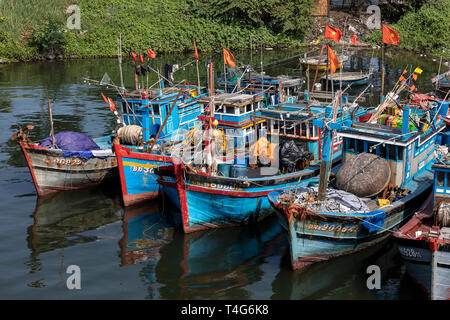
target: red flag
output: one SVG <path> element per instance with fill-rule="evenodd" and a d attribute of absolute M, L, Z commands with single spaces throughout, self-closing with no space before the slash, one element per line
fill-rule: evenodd
<path fill-rule="evenodd" d="M 156 57 L 156 53 L 149 48 L 148 49 L 148 58 L 153 59 Z"/>
<path fill-rule="evenodd" d="M 406 79 L 402 74 L 399 79 L 399 81 L 407 82 L 406 81 Z"/>
<path fill-rule="evenodd" d="M 114 111 L 115 109 L 115 105 L 111 98 L 108 98 L 108 100 L 109 106 L 111 111 Z"/>
<path fill-rule="evenodd" d="M 200 61 L 198 53 L 196 43 L 194 39 L 194 52 L 195 50 L 194 54 L 194 58 L 199 61 Z"/>
<path fill-rule="evenodd" d="M 399 45 L 399 41 L 400 39 L 398 33 L 392 29 L 383 24 L 382 27 L 382 42 L 387 44 L 398 45 Z"/>
<path fill-rule="evenodd" d="M 101 93 L 102 97 L 106 104 L 107 102 L 108 104 L 108 100 L 102 92 Z"/>
<path fill-rule="evenodd" d="M 131 52 L 131 54 L 132 58 L 135 63 L 137 62 L 137 58 L 136 60 L 137 55 L 133 52 Z"/>
<path fill-rule="evenodd" d="M 328 48 L 328 60 L 330 65 L 330 69 L 331 73 L 335 73 L 335 72 L 339 65 L 339 61 L 337 56 L 336 55 L 330 47 L 329 45 Z"/>
<path fill-rule="evenodd" d="M 326 39 L 335 40 L 333 41 L 339 42 L 340 39 L 342 35 L 342 33 L 339 29 L 326 25 L 325 36 Z"/>
<path fill-rule="evenodd" d="M 351 41 L 355 46 L 358 46 L 358 43 L 356 39 L 356 33 L 354 33 Z"/>
<path fill-rule="evenodd" d="M 417 81 L 418 75 L 414 73 L 412 76 L 412 78 L 415 80 L 413 81 Z"/>
<path fill-rule="evenodd" d="M 144 61 L 143 57 L 141 53 L 139 53 L 139 58 L 141 63 L 145 62 Z"/>
<path fill-rule="evenodd" d="M 225 64 L 232 68 L 233 67 L 236 65 L 236 62 L 234 57 L 231 52 L 230 53 L 227 49 L 223 48 L 224 65 Z"/>

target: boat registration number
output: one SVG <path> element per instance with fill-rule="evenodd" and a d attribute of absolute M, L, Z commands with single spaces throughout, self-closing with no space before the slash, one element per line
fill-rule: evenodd
<path fill-rule="evenodd" d="M 422 255 L 417 251 L 412 248 L 404 247 L 400 247 L 399 245 L 399 250 L 401 254 L 402 255 L 406 257 L 413 258 L 422 258 Z"/>
<path fill-rule="evenodd" d="M 149 173 L 154 173 L 154 168 L 142 167 L 132 166 L 132 172 L 136 172 L 140 173 L 142 172 L 146 174 Z"/>
<path fill-rule="evenodd" d="M 64 159 L 56 159 L 54 160 L 57 165 L 65 165 L 76 166 L 80 166 L 84 163 L 79 159 L 72 159 L 68 160 Z"/>
<path fill-rule="evenodd" d="M 309 224 L 305 227 L 309 230 L 315 230 L 332 232 L 351 233 L 356 232 L 358 228 L 357 226 L 345 227 L 345 226 L 330 224 L 316 225 L 318 224 Z"/>

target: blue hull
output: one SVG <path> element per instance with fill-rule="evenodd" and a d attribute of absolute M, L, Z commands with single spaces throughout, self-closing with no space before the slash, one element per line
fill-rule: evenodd
<path fill-rule="evenodd" d="M 325 220 L 315 215 L 307 215 L 306 219 L 301 221 L 294 217 L 294 213 L 281 208 L 278 203 L 279 191 L 269 194 L 269 201 L 276 210 L 281 226 L 287 231 L 290 247 L 291 265 L 294 270 L 301 269 L 317 262 L 328 260 L 332 258 L 361 251 L 382 241 L 391 234 L 392 229 L 404 223 L 423 204 L 423 200 L 431 189 L 433 181 L 432 174 L 428 171 L 411 181 L 406 187 L 413 191 L 408 195 L 390 205 L 368 213 L 354 214 L 320 213 Z M 371 231 L 363 225 L 367 218 L 372 218 L 384 213 L 385 217 L 380 228 Z M 306 182 L 300 186 L 307 186 Z"/>

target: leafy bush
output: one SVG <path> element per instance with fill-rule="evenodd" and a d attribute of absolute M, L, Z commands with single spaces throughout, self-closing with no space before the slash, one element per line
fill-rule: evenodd
<path fill-rule="evenodd" d="M 62 26 L 61 22 L 54 18 L 50 18 L 40 26 L 32 30 L 29 42 L 30 45 L 37 48 L 38 52 L 42 53 L 46 53 L 57 54 L 62 53 L 62 47 L 66 44 L 66 40 L 62 32 Z"/>
<path fill-rule="evenodd" d="M 442 54 L 443 50 L 448 49 L 443 55 L 449 56 L 448 48 L 450 41 L 450 21 L 448 18 L 450 14 L 450 0 L 443 0 L 439 1 L 434 1 L 423 6 L 415 12 L 408 13 L 399 20 L 392 28 L 398 32 L 400 37 L 400 46 L 409 49 L 414 49 L 429 53 Z M 382 35 L 381 30 L 377 30 L 365 38 L 366 42 L 374 44 L 381 45 L 381 39 Z"/>

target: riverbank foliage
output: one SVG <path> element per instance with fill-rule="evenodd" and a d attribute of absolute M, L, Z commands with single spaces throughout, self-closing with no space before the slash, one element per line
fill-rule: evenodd
<path fill-rule="evenodd" d="M 399 33 L 400 39 L 400 47 L 413 50 L 419 51 L 423 53 L 429 53 L 438 55 L 442 55 L 447 58 L 450 58 L 450 50 L 449 46 L 450 40 L 450 9 L 450 0 L 438 0 L 434 1 L 429 1 L 418 10 L 407 13 L 401 18 L 391 27 Z M 364 39 L 371 44 L 381 45 L 381 31 L 377 30 Z"/>
<path fill-rule="evenodd" d="M 19 6 L 15 0 L 1 0 L 0 5 L 0 56 L 18 58 L 27 60 L 42 55 L 55 55 L 85 57 L 112 56 L 117 54 L 117 39 L 122 36 L 122 52 L 140 51 L 144 52 L 149 47 L 158 53 L 171 52 L 193 51 L 193 40 L 196 40 L 199 51 L 211 51 L 225 46 L 230 49 L 248 48 L 250 36 L 254 46 L 289 47 L 301 45 L 306 32 L 313 22 L 310 12 L 313 0 L 126 0 L 21 0 Z M 67 19 L 75 12 L 65 13 L 66 9 L 73 4 L 79 5 L 81 29 L 70 29 L 67 24 Z"/>

